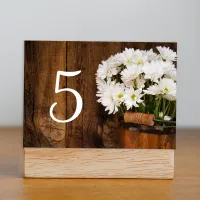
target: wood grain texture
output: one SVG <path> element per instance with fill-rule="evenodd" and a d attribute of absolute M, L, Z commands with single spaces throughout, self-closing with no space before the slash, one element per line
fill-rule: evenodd
<path fill-rule="evenodd" d="M 88 199 L 103 200 L 170 200 L 200 200 L 200 159 L 198 159 L 200 156 L 200 129 L 177 129 L 177 148 L 174 153 L 175 165 L 175 174 L 173 180 L 162 180 L 130 179 L 47 179 L 41 178 L 37 179 L 33 178 L 23 178 L 24 164 L 22 144 L 23 130 L 22 128 L 0 128 L 0 200 L 53 200 L 57 199 L 62 200 Z"/>
<path fill-rule="evenodd" d="M 111 148 L 119 148 L 119 137 L 117 133 L 119 127 L 116 121 L 115 117 L 109 117 L 102 106 L 97 102 L 96 91 L 95 73 L 101 61 L 108 59 L 108 57 L 122 51 L 126 48 L 132 48 L 145 50 L 153 48 L 155 51 L 157 46 L 167 46 L 176 51 L 176 43 L 156 43 L 134 42 L 68 42 L 64 41 L 60 42 L 48 41 L 25 41 L 25 48 L 24 91 L 24 147 L 41 147 L 92 148 L 96 148 L 100 147 Z M 81 74 L 75 77 L 62 77 L 60 80 L 60 88 L 71 88 L 79 92 L 83 100 L 83 109 L 80 115 L 72 122 L 65 124 L 61 124 L 54 121 L 50 118 L 49 109 L 54 102 L 58 102 L 53 113 L 59 119 L 67 119 L 73 115 L 76 107 L 75 97 L 70 92 L 55 94 L 55 88 L 56 74 L 58 70 L 65 71 L 74 71 L 81 70 Z"/>
<path fill-rule="evenodd" d="M 131 130 L 125 128 L 121 128 L 120 131 L 120 148 L 127 148 L 140 149 L 138 148 L 145 149 L 175 149 L 176 147 L 176 135 L 174 134 L 162 134 L 142 133 Z"/>
<path fill-rule="evenodd" d="M 54 102 L 58 102 L 58 104 L 54 110 L 54 115 L 59 119 L 66 119 L 66 93 L 55 94 L 55 90 L 56 74 L 58 70 L 66 70 L 66 42 L 44 42 L 38 41 L 33 42 L 31 41 L 29 42 L 25 42 L 25 55 L 24 84 L 24 146 L 43 147 L 65 147 L 65 138 L 66 124 L 58 123 L 51 119 L 49 114 L 49 110 L 51 106 Z M 66 87 L 66 80 L 62 79 L 61 78 L 60 87 Z"/>
<path fill-rule="evenodd" d="M 161 150 L 153 149 L 155 150 L 143 149 L 126 149 L 122 150 L 116 149 L 60 149 L 28 148 L 24 148 L 25 156 L 25 177 L 29 177 L 56 178 L 139 178 L 162 179 L 172 179 L 174 174 L 174 150 Z"/>

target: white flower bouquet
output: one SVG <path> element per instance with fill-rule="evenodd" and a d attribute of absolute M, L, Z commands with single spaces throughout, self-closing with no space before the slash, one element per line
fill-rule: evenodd
<path fill-rule="evenodd" d="M 127 48 L 122 52 L 110 57 L 99 65 L 96 75 L 97 91 L 98 102 L 104 106 L 106 111 L 110 114 L 118 113 L 123 117 L 125 112 L 129 111 L 142 113 L 153 114 L 157 120 L 168 121 L 172 121 L 175 119 L 176 109 L 176 89 L 177 85 L 176 78 L 176 72 L 177 70 L 175 66 L 177 55 L 174 51 L 169 48 L 159 46 L 157 49 L 157 53 L 151 49 L 147 51 L 131 48 Z"/>

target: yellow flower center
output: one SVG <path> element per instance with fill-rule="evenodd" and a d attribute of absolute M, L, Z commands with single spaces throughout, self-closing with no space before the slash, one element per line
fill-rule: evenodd
<path fill-rule="evenodd" d="M 134 93 L 131 97 L 133 101 L 135 100 L 136 96 Z"/>
<path fill-rule="evenodd" d="M 122 98 L 123 96 L 124 95 L 120 93 L 119 95 L 118 93 L 118 98 Z"/>
<path fill-rule="evenodd" d="M 127 63 L 130 64 L 132 63 L 131 59 L 128 59 Z"/>
<path fill-rule="evenodd" d="M 137 63 L 137 65 L 144 65 L 144 64 L 143 60 L 139 60 Z"/>
<path fill-rule="evenodd" d="M 169 92 L 169 89 L 167 88 L 164 89 L 165 92 Z"/>

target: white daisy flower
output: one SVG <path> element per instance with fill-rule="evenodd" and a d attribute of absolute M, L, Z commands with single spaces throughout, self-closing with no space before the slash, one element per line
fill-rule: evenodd
<path fill-rule="evenodd" d="M 106 81 L 99 78 L 96 78 L 97 86 L 98 89 L 97 94 L 96 96 L 101 97 L 105 91 L 106 91 L 110 88 L 114 88 L 117 83 L 115 82 L 117 81 L 111 81 L 111 79 L 109 79 Z"/>
<path fill-rule="evenodd" d="M 158 61 L 162 67 L 165 75 L 166 74 L 167 74 L 171 71 L 175 69 L 175 64 L 174 66 L 173 62 L 169 61 L 164 62 L 162 61 Z"/>
<path fill-rule="evenodd" d="M 104 92 L 105 92 L 106 90 L 107 92 L 110 87 L 114 87 L 114 86 L 116 83 L 116 81 L 111 81 L 111 79 L 107 80 L 108 81 L 103 80 L 100 78 L 96 78 L 97 88 L 98 90 L 96 94 L 97 97 L 101 97 L 96 101 L 101 102 L 102 97 Z"/>
<path fill-rule="evenodd" d="M 151 48 L 150 50 L 146 51 L 147 58 L 148 62 L 150 62 L 154 60 L 154 61 L 157 60 L 158 56 L 156 53 L 155 54 Z"/>
<path fill-rule="evenodd" d="M 101 85 L 105 84 L 105 81 L 99 77 L 97 76 L 96 75 L 96 80 L 97 88 L 101 87 Z"/>
<path fill-rule="evenodd" d="M 148 56 L 146 52 L 146 51 L 135 50 L 133 55 L 132 62 L 136 64 L 136 65 L 140 65 L 143 66 L 145 62 L 149 61 L 148 60 Z"/>
<path fill-rule="evenodd" d="M 123 64 L 127 66 L 131 64 L 133 64 L 134 49 L 132 48 L 127 49 L 129 48 L 124 48 L 126 49 L 122 52 L 121 56 L 122 55 L 123 60 Z"/>
<path fill-rule="evenodd" d="M 113 97 L 115 101 L 117 106 L 120 106 L 121 104 L 124 100 L 124 93 L 125 87 L 123 83 L 121 84 L 117 83 L 119 84 L 116 84 L 113 92 Z"/>
<path fill-rule="evenodd" d="M 134 88 L 141 89 L 139 88 L 144 88 L 145 86 L 145 84 L 146 80 L 142 77 L 144 76 L 140 77 L 142 76 L 138 77 L 135 79 L 135 81 Z"/>
<path fill-rule="evenodd" d="M 136 78 L 142 73 L 142 69 L 141 67 L 134 64 L 130 64 L 132 65 L 128 65 L 127 68 L 124 69 L 120 74 L 121 74 L 121 78 L 123 82 L 124 82 L 126 86 L 131 86 L 133 85 Z"/>
<path fill-rule="evenodd" d="M 108 114 L 112 114 L 113 112 L 113 114 L 117 112 L 118 110 L 118 108 L 114 100 L 112 95 L 112 91 L 107 90 L 104 94 L 101 101 L 102 105 L 105 107 L 105 111 L 109 111 Z"/>
<path fill-rule="evenodd" d="M 176 61 L 177 54 L 175 53 L 177 52 L 175 52 L 168 47 L 164 47 L 158 46 L 157 49 L 159 52 L 163 61 Z"/>
<path fill-rule="evenodd" d="M 156 84 L 154 85 L 153 85 L 148 88 L 146 89 L 148 90 L 143 90 L 145 94 L 156 95 L 162 94 L 161 93 L 159 86 Z"/>
<path fill-rule="evenodd" d="M 169 71 L 165 74 L 165 78 L 170 78 L 174 81 L 176 81 L 176 77 L 177 71 L 175 67 L 174 69 L 173 69 Z"/>
<path fill-rule="evenodd" d="M 159 61 L 152 61 L 151 63 L 147 63 L 143 66 L 143 70 L 145 74 L 144 78 L 147 79 L 149 79 L 153 81 L 154 82 L 158 83 L 158 79 L 162 77 L 164 73 L 164 71 L 163 67 Z"/>
<path fill-rule="evenodd" d="M 156 95 L 161 95 L 165 98 L 170 101 L 172 101 L 176 100 L 176 84 L 172 79 L 164 78 L 162 79 L 161 79 L 159 83 L 151 86 L 145 90 L 144 91 L 145 94 Z"/>
<path fill-rule="evenodd" d="M 111 66 L 114 67 L 118 67 L 123 64 L 123 60 L 124 61 L 122 53 L 118 53 L 113 56 L 111 56 L 108 60 Z"/>
<path fill-rule="evenodd" d="M 129 88 L 126 88 L 125 91 L 124 98 L 124 102 L 127 108 L 127 110 L 131 109 L 134 105 L 134 107 L 139 107 L 138 103 L 142 103 L 144 101 L 140 99 L 142 98 L 141 97 L 144 95 L 140 93 L 142 93 L 142 89 L 134 90 L 134 88 L 132 87 Z"/>
<path fill-rule="evenodd" d="M 108 115 L 109 114 L 116 113 L 118 110 L 118 106 L 123 102 L 124 98 L 124 84 L 117 83 L 113 81 L 109 83 L 107 83 L 98 91 L 96 96 L 101 97 L 98 100 L 98 102 L 102 103 L 102 104 L 105 108 L 106 106 L 105 111 L 109 111 Z"/>
<path fill-rule="evenodd" d="M 112 76 L 117 74 L 119 71 L 120 70 L 116 67 L 112 65 L 111 65 L 109 61 L 102 61 L 102 64 L 99 64 L 97 72 L 97 74 L 96 74 L 99 78 L 103 79 L 112 77 Z"/>
<path fill-rule="evenodd" d="M 158 85 L 161 92 L 162 95 L 163 93 L 163 97 L 170 101 L 172 101 L 176 100 L 176 84 L 172 79 L 166 78 L 162 78 L 164 79 L 161 79 Z"/>

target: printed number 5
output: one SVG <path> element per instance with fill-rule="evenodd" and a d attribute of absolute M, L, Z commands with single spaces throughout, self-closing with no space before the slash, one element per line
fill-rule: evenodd
<path fill-rule="evenodd" d="M 81 73 L 81 71 L 67 72 L 62 71 L 58 71 L 57 74 L 56 78 L 55 93 L 64 92 L 64 91 L 73 93 L 76 98 L 76 109 L 74 115 L 70 118 L 66 120 L 60 120 L 55 118 L 53 114 L 53 110 L 54 108 L 57 104 L 57 102 L 53 103 L 50 108 L 50 115 L 53 120 L 60 123 L 66 123 L 72 121 L 76 118 L 77 118 L 80 113 L 82 109 L 83 104 L 82 99 L 80 95 L 77 91 L 70 88 L 67 88 L 59 89 L 60 76 L 71 76 L 69 77 L 75 76 Z"/>

